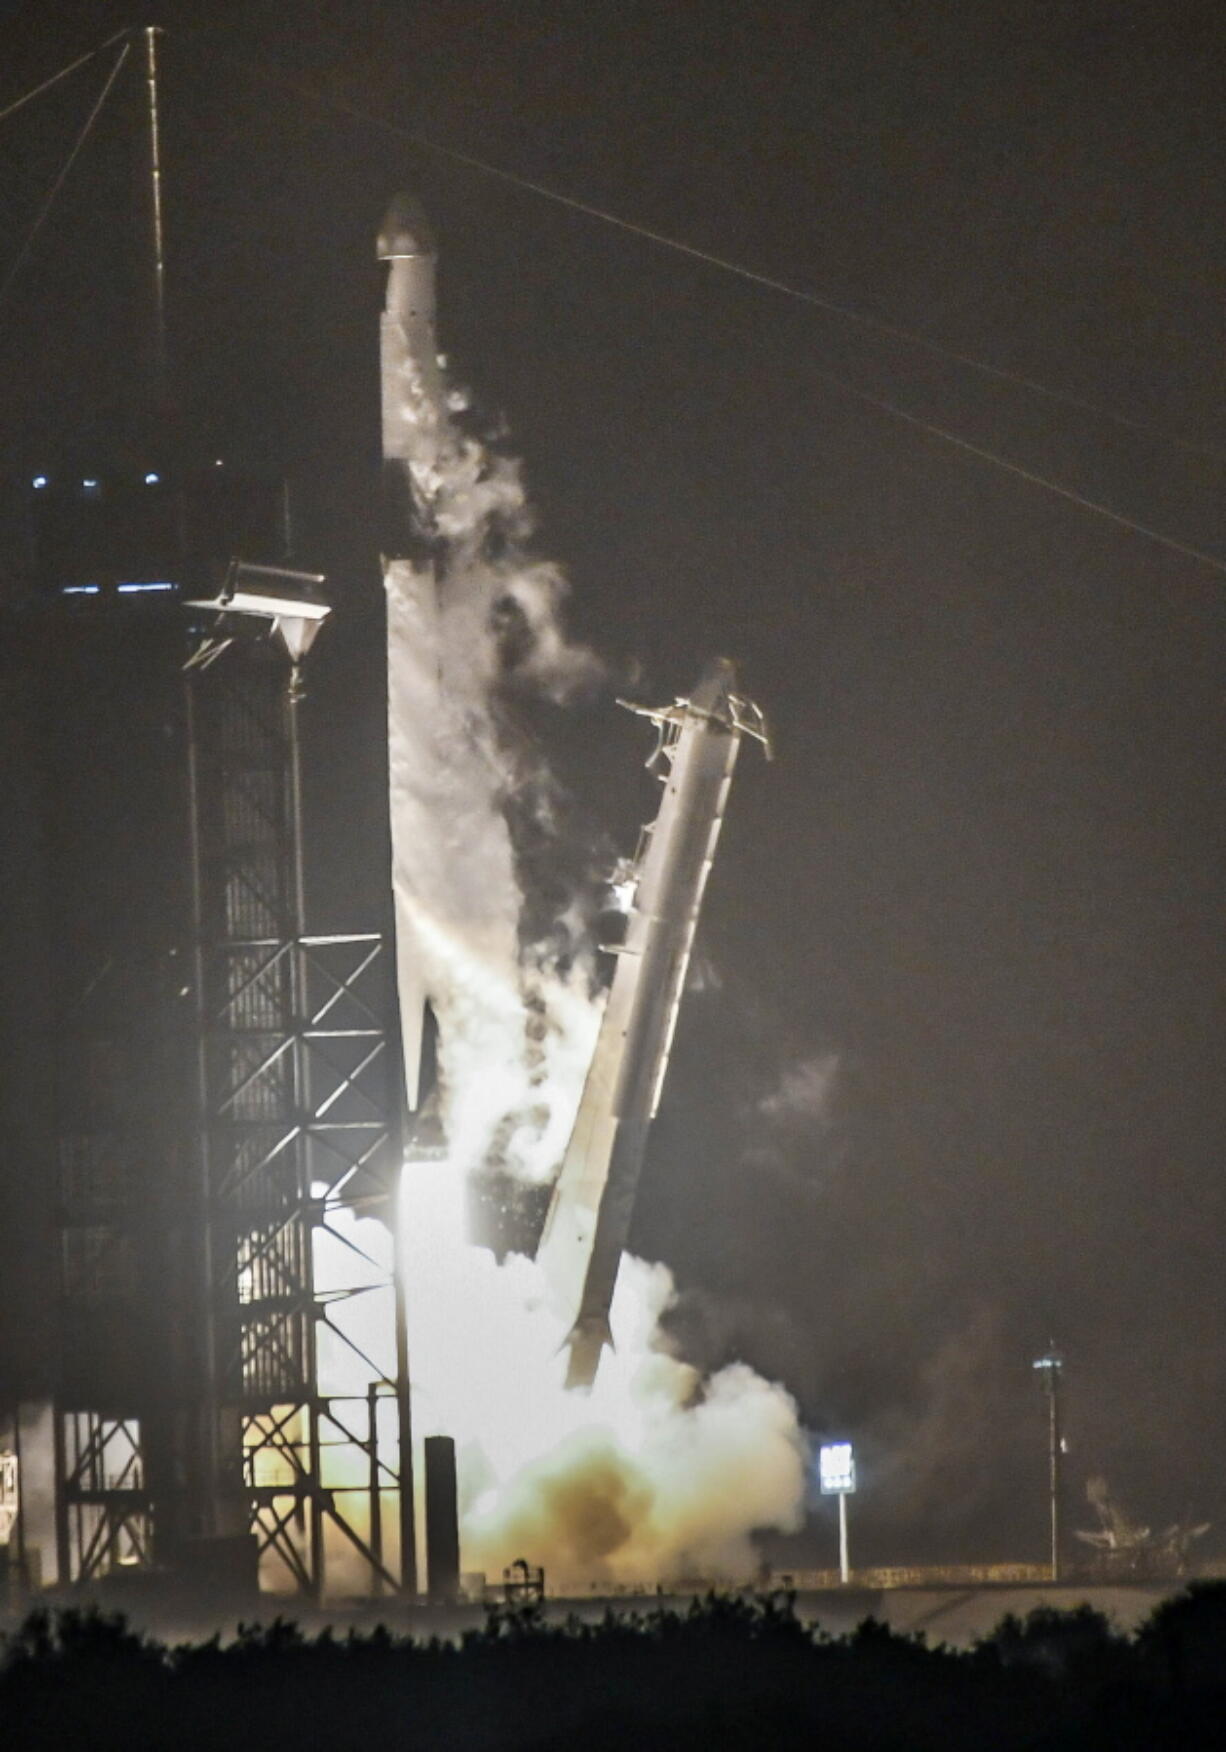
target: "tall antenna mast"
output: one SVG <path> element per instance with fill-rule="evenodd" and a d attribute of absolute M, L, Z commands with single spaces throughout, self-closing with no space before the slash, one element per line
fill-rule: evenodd
<path fill-rule="evenodd" d="M 154 393 L 158 407 L 165 408 L 169 394 L 167 337 L 165 299 L 165 268 L 157 49 L 158 27 L 151 26 L 144 28 L 146 81 L 149 133 L 149 154 L 153 283 L 154 353 L 153 367 Z"/>

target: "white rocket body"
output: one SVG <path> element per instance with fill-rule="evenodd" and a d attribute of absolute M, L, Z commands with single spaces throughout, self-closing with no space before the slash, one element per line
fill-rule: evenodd
<path fill-rule="evenodd" d="M 660 728 L 659 758 L 666 763 L 661 810 L 648 832 L 625 936 L 573 1132 L 551 1203 L 537 1256 L 556 1303 L 570 1324 L 568 1386 L 591 1386 L 610 1335 L 609 1317 L 620 1260 L 627 1238 L 650 1124 L 657 1111 L 704 891 L 712 865 L 741 738 L 745 731 L 766 740 L 760 713 L 735 695 L 733 666 L 722 661 L 710 669 L 690 698 L 656 712 L 644 711 Z"/>
<path fill-rule="evenodd" d="M 410 1143 L 413 1151 L 449 1149 L 466 1169 L 480 1159 L 500 1118 L 498 1068 L 514 1055 L 522 1029 L 518 935 L 519 895 L 510 836 L 502 806 L 503 775 L 488 700 L 494 654 L 490 631 L 491 602 L 499 586 L 481 552 L 490 513 L 483 454 L 453 419 L 434 332 L 436 250 L 428 226 L 411 202 L 402 197 L 393 205 L 378 244 L 388 277 L 381 333 L 383 448 L 383 565 L 387 604 L 389 780 L 397 971 L 408 1105 L 419 1117 Z M 451 1109 L 454 1091 L 462 1091 L 462 1108 Z M 437 1089 L 432 1058 L 438 1038 Z"/>
<path fill-rule="evenodd" d="M 436 246 L 427 223 L 404 196 L 396 198 L 378 239 L 378 258 L 387 264 L 385 304 L 380 325 L 383 472 L 382 545 L 388 620 L 388 720 L 397 975 L 407 1101 L 414 1112 L 423 1094 L 421 1068 L 429 992 L 420 942 L 420 901 L 410 874 L 408 851 L 421 829 L 417 816 L 429 806 L 427 784 L 435 763 L 434 738 L 441 708 L 440 602 L 430 531 L 430 466 L 439 449 L 439 428 L 446 416 L 435 329 Z"/>

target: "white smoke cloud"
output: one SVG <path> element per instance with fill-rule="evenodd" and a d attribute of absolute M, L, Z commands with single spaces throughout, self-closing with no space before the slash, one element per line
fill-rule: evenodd
<path fill-rule="evenodd" d="M 613 1351 L 606 1354 L 590 1395 L 564 1391 L 564 1328 L 550 1307 L 545 1280 L 535 1263 L 514 1254 L 500 1266 L 488 1251 L 468 1245 L 463 1234 L 462 1183 L 447 1163 L 413 1165 L 405 1215 L 415 1416 L 420 1433 L 445 1432 L 457 1439 L 464 1567 L 496 1573 L 520 1556 L 545 1564 L 554 1580 L 585 1588 L 594 1581 L 627 1583 L 685 1574 L 747 1577 L 754 1567 L 749 1535 L 757 1527 L 794 1527 L 804 1495 L 805 1453 L 792 1397 L 739 1363 L 706 1378 L 661 1346 L 658 1325 L 674 1294 L 667 1268 L 624 1256 L 612 1311 Z"/>
<path fill-rule="evenodd" d="M 840 1068 L 840 1057 L 834 1052 L 822 1052 L 794 1062 L 784 1067 L 775 1086 L 762 1097 L 758 1105 L 762 1116 L 781 1131 L 809 1131 L 829 1129 L 833 1122 L 833 1110 Z"/>
<path fill-rule="evenodd" d="M 785 1063 L 771 1087 L 747 1109 L 753 1127 L 745 1152 L 747 1165 L 768 1172 L 776 1181 L 809 1200 L 828 1186 L 841 1165 L 844 1153 L 844 1066 L 840 1053 L 823 1049 Z"/>

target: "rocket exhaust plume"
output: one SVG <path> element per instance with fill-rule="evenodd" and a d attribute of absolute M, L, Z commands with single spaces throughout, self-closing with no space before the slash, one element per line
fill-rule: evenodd
<path fill-rule="evenodd" d="M 403 199 L 394 203 L 378 241 L 388 280 L 381 334 L 384 470 L 384 576 L 387 596 L 390 789 L 399 992 L 410 1104 L 419 1111 L 435 1100 L 444 1144 L 406 1166 L 402 1213 L 415 1435 L 450 1434 L 457 1446 L 463 1567 L 496 1570 L 525 1554 L 561 1582 L 653 1580 L 683 1571 L 743 1575 L 752 1570 L 751 1531 L 796 1525 L 804 1498 L 805 1448 L 790 1395 L 737 1364 L 706 1380 L 664 1348 L 657 1324 L 673 1293 L 667 1270 L 623 1257 L 624 1225 L 601 1253 L 612 1341 L 588 1396 L 564 1390 L 575 1317 L 543 1265 L 513 1252 L 502 1264 L 466 1235 L 466 1182 L 492 1165 L 526 1185 L 548 1189 L 564 1160 L 600 1026 L 601 1004 L 591 996 L 591 951 L 562 968 L 549 951 L 520 943 L 524 912 L 507 807 L 542 778 L 527 765 L 506 713 L 508 683 L 561 701 L 600 676 L 597 659 L 568 641 L 558 616 L 567 588 L 559 569 L 531 554 L 532 519 L 517 463 L 480 443 L 440 362 L 434 328 L 435 243 L 419 210 Z M 438 1088 L 432 1094 L 420 1072 L 429 1011 L 438 1025 Z M 671 1015 L 685 958 L 665 994 Z"/>

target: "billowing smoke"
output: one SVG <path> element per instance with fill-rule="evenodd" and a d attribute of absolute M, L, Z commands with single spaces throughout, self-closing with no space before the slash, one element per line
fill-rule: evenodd
<path fill-rule="evenodd" d="M 546 1563 L 553 1579 L 584 1587 L 593 1581 L 648 1582 L 678 1574 L 744 1576 L 754 1568 L 749 1536 L 754 1527 L 794 1526 L 804 1492 L 805 1456 L 791 1396 L 737 1363 L 706 1379 L 662 1346 L 658 1323 L 674 1292 L 667 1268 L 624 1257 L 612 1313 L 613 1342 L 590 1395 L 564 1391 L 563 1326 L 551 1308 L 543 1276 L 533 1261 L 512 1254 L 503 1265 L 464 1238 L 463 1180 L 447 1162 L 412 1166 L 405 1222 L 415 1417 L 420 1433 L 447 1432 L 457 1439 L 464 1567 L 495 1573 L 519 1556 Z"/>
<path fill-rule="evenodd" d="M 558 570 L 529 553 L 532 525 L 518 466 L 462 429 L 460 397 L 443 407 L 411 367 L 403 380 L 410 474 L 420 525 L 436 533 L 428 557 L 388 564 L 391 787 L 402 999 L 428 996 L 439 1022 L 442 1110 L 449 1160 L 410 1165 L 403 1212 L 416 1435 L 445 1431 L 458 1441 L 464 1567 L 494 1571 L 522 1556 L 569 1582 L 653 1580 L 682 1571 L 741 1576 L 752 1570 L 751 1531 L 794 1526 L 804 1500 L 805 1450 L 790 1395 L 736 1363 L 705 1379 L 665 1348 L 657 1324 L 673 1293 L 666 1269 L 624 1259 L 611 1321 L 615 1342 L 590 1396 L 564 1392 L 560 1331 L 535 1263 L 512 1253 L 502 1265 L 464 1235 L 465 1177 L 492 1166 L 528 1183 L 546 1183 L 563 1156 L 600 1020 L 590 957 L 522 941 L 526 907 L 508 814 L 548 810 L 548 776 L 513 724 L 511 701 L 525 689 L 561 702 L 600 675 L 596 659 L 568 641 L 559 618 L 566 585 Z"/>
<path fill-rule="evenodd" d="M 837 1053 L 825 1049 L 785 1062 L 771 1087 L 753 1103 L 752 1130 L 746 1141 L 745 1156 L 748 1165 L 765 1170 L 803 1194 L 815 1195 L 836 1168 L 841 1156 L 842 1061 Z"/>

